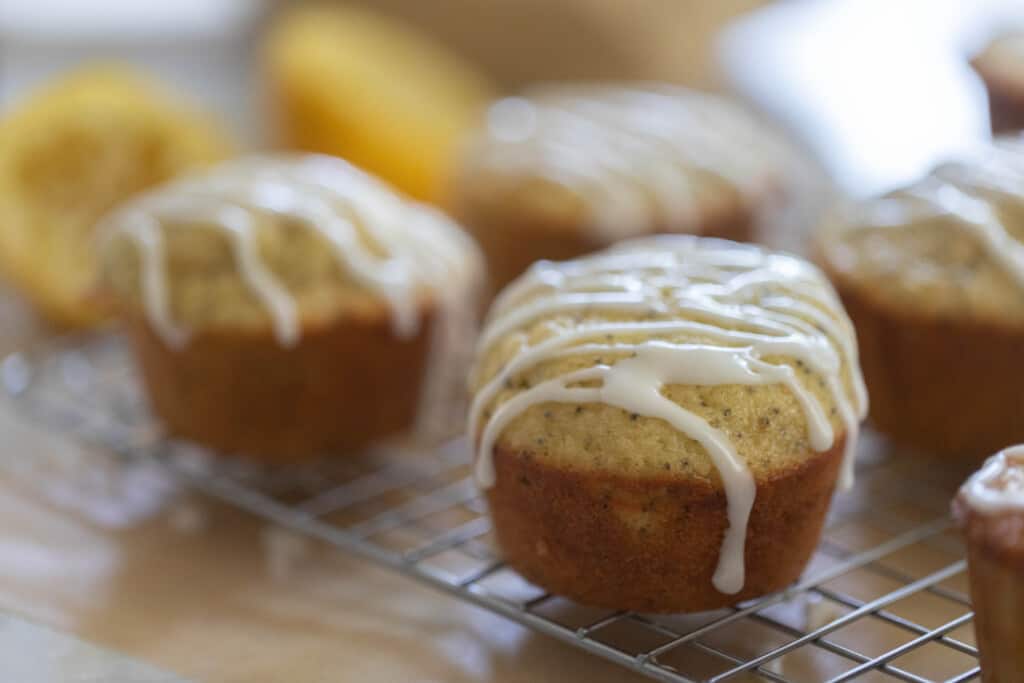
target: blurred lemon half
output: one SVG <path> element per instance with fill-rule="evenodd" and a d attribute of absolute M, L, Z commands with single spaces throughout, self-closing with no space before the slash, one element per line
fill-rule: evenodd
<path fill-rule="evenodd" d="M 492 86 L 479 72 L 428 36 L 407 25 L 370 10 L 349 6 L 327 6 L 313 5 L 287 11 L 275 20 L 266 43 L 265 62 L 269 88 L 278 120 L 280 142 L 289 147 L 340 156 L 380 176 L 413 197 L 427 201 L 439 201 L 461 135 L 475 122 L 492 95 Z"/>
<path fill-rule="evenodd" d="M 211 121 L 182 107 L 176 97 L 157 88 L 141 76 L 121 67 L 105 65 L 82 68 L 51 83 L 18 104 L 0 123 L 0 270 L 46 317 L 63 326 L 86 326 L 104 319 L 104 310 L 91 296 L 98 270 L 93 243 L 94 226 L 98 218 L 121 200 L 145 188 L 168 179 L 189 168 L 226 157 L 230 147 L 224 135 Z"/>

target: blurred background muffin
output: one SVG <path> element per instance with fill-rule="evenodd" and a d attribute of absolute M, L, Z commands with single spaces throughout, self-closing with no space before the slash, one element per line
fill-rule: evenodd
<path fill-rule="evenodd" d="M 153 410 L 171 433 L 226 452 L 284 462 L 333 453 L 350 454 L 373 440 L 412 430 L 418 425 L 439 432 L 445 414 L 458 410 L 463 372 L 457 364 L 475 330 L 475 300 L 483 273 L 479 253 L 468 237 L 437 210 L 411 202 L 349 164 L 327 156 L 310 155 L 285 158 L 246 158 L 161 186 L 122 205 L 102 222 L 102 276 L 127 324 Z"/>
<path fill-rule="evenodd" d="M 486 253 L 493 286 L 502 287 L 538 259 L 568 259 L 624 239 L 655 233 L 690 233 L 746 241 L 764 239 L 763 226 L 782 204 L 796 201 L 794 156 L 776 133 L 734 102 L 709 94 L 670 86 L 650 84 L 629 86 L 564 85 L 535 89 L 524 96 L 506 98 L 491 106 L 486 120 L 470 138 L 451 191 L 450 204 L 453 214 L 476 238 Z"/>
<path fill-rule="evenodd" d="M 975 161 L 945 165 L 914 185 L 852 207 L 838 216 L 836 225 L 821 236 L 820 258 L 837 288 L 857 328 L 863 368 L 871 397 L 871 418 L 877 428 L 909 444 L 943 454 L 978 455 L 1024 439 L 1024 401 L 1020 389 L 1024 376 L 1021 351 L 1024 347 L 1024 145 L 1017 139 L 1000 142 Z"/>

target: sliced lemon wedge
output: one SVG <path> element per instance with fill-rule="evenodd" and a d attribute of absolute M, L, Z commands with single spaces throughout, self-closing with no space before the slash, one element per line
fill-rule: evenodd
<path fill-rule="evenodd" d="M 103 307 L 91 296 L 98 270 L 92 241 L 97 218 L 128 196 L 170 178 L 191 167 L 226 157 L 230 147 L 220 129 L 206 118 L 183 107 L 174 96 L 160 90 L 143 77 L 119 66 L 89 66 L 60 78 L 25 98 L 0 123 L 0 270 L 48 319 L 66 326 L 88 326 L 105 318 Z"/>

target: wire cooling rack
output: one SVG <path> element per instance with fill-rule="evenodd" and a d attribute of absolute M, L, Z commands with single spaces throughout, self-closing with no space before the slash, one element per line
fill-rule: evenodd
<path fill-rule="evenodd" d="M 105 336 L 54 343 L 8 356 L 0 364 L 0 391 L 46 429 L 68 434 L 123 467 L 149 460 L 161 463 L 202 491 L 282 526 L 318 539 L 657 680 L 676 682 L 709 681 L 966 681 L 978 676 L 962 544 L 950 525 L 946 506 L 965 471 L 953 465 L 924 463 L 909 455 L 893 456 L 879 438 L 869 435 L 862 447 L 857 488 L 835 500 L 823 539 L 802 580 L 788 590 L 725 610 L 695 615 L 648 615 L 579 606 L 529 584 L 503 563 L 494 548 L 485 507 L 470 478 L 466 443 L 457 440 L 432 449 L 396 445 L 310 467 L 271 471 L 166 438 L 147 411 L 125 348 L 117 338 Z"/>

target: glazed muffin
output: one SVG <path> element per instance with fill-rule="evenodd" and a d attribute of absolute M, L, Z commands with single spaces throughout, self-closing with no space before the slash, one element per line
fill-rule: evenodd
<path fill-rule="evenodd" d="M 1024 446 L 1018 446 L 1001 452 L 991 458 L 964 484 L 953 503 L 954 515 L 964 532 L 967 541 L 970 584 L 976 639 L 981 658 L 982 678 L 985 683 L 1008 683 L 1019 681 L 1024 668 L 1024 624 L 1020 621 L 1024 610 Z"/>
<path fill-rule="evenodd" d="M 987 91 L 992 128 L 994 132 L 1005 132 L 1024 129 L 1024 33 L 1014 33 L 1000 37 L 990 44 L 972 60 L 972 66 L 984 83 Z"/>
<path fill-rule="evenodd" d="M 108 313 L 93 295 L 98 266 L 92 246 L 96 221 L 118 203 L 143 190 L 195 168 L 221 160 L 230 154 L 230 143 L 218 126 L 183 103 L 180 94 L 165 92 L 140 74 L 114 66 L 89 66 L 64 75 L 18 102 L 0 121 L 0 271 L 47 319 L 64 326 L 88 326 L 103 321 Z"/>
<path fill-rule="evenodd" d="M 816 545 L 837 479 L 850 485 L 858 424 L 866 408 L 852 329 L 831 286 L 816 268 L 797 258 L 723 240 L 685 236 L 665 236 L 628 242 L 577 261 L 538 263 L 497 297 L 479 343 L 469 429 L 477 447 L 476 476 L 487 497 L 497 537 L 506 560 L 529 580 L 550 591 L 588 604 L 647 612 L 699 611 L 722 607 L 784 588 L 798 577 Z"/>
<path fill-rule="evenodd" d="M 526 96 L 500 100 L 491 107 L 484 126 L 468 142 L 451 191 L 451 210 L 480 243 L 486 255 L 493 284 L 503 286 L 538 259 L 569 259 L 627 238 L 656 233 L 693 233 L 745 241 L 757 238 L 759 224 L 788 200 L 786 192 L 792 158 L 779 139 L 742 109 L 718 96 L 666 86 L 635 87 L 565 86 L 537 90 Z"/>
<path fill-rule="evenodd" d="M 272 461 L 285 461 L 356 450 L 374 440 L 394 434 L 436 428 L 465 374 L 456 364 L 472 334 L 483 261 L 469 238 L 439 212 L 401 197 L 385 185 L 340 160 L 320 155 L 289 158 L 254 158 L 235 161 L 161 187 L 126 204 L 104 220 L 101 250 L 106 287 L 118 302 L 129 331 L 153 409 L 170 432 L 214 448 Z"/>
<path fill-rule="evenodd" d="M 818 253 L 857 328 L 863 369 L 872 400 L 871 418 L 878 428 L 901 442 L 935 453 L 975 455 L 993 452 L 1005 444 L 1024 440 L 1024 396 L 1019 389 L 1024 378 L 1021 352 L 1024 347 L 1024 169 L 1024 150 L 1019 141 L 1005 141 L 975 163 L 944 166 L 916 185 L 840 211 L 834 225 L 823 234 Z"/>

